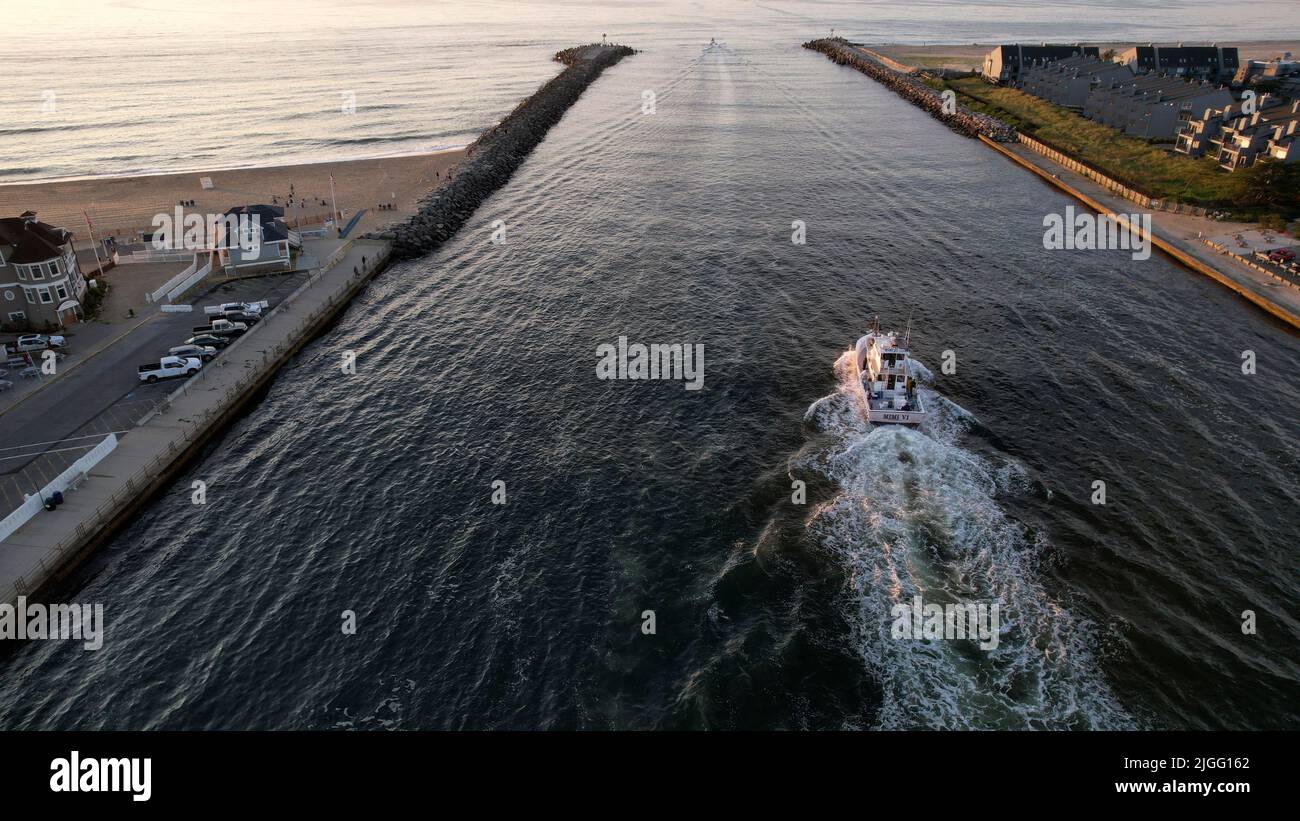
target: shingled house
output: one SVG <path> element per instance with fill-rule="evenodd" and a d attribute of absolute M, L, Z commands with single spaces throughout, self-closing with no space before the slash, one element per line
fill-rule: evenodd
<path fill-rule="evenodd" d="M 62 327 L 77 321 L 87 286 L 73 249 L 73 235 L 69 231 L 38 221 L 35 213 L 29 211 L 16 218 L 0 218 L 0 325 L 16 330 L 44 330 L 51 327 Z"/>

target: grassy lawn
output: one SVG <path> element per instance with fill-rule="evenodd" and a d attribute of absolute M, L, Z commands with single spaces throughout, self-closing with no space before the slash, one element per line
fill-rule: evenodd
<path fill-rule="evenodd" d="M 977 77 L 946 81 L 947 85 L 957 92 L 960 102 L 972 109 L 998 117 L 1028 135 L 1040 138 L 1107 172 L 1111 176 L 1146 189 L 1160 198 L 1201 205 L 1251 209 L 1254 204 L 1246 190 L 1249 174 L 1221 171 L 1210 157 L 1194 159 L 1168 151 L 1169 145 L 1153 145 L 1143 140 L 1125 136 L 1118 130 L 1096 123 L 1068 110 L 1015 89 L 993 86 Z"/>

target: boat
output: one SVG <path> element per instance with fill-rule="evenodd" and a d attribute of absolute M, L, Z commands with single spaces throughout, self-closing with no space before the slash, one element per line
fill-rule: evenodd
<path fill-rule="evenodd" d="M 893 332 L 882 332 L 876 318 L 871 330 L 857 341 L 851 361 L 851 377 L 860 401 L 861 412 L 870 424 L 898 424 L 913 427 L 919 426 L 925 421 L 926 411 L 916 385 L 915 370 L 909 355 L 910 325 L 900 340 L 899 335 Z"/>

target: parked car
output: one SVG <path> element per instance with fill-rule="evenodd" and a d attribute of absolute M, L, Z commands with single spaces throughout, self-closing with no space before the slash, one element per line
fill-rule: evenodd
<path fill-rule="evenodd" d="M 66 339 L 61 335 L 49 336 L 38 334 L 20 336 L 16 343 L 16 351 L 21 352 L 39 351 L 49 348 L 66 348 Z"/>
<path fill-rule="evenodd" d="M 167 378 L 179 376 L 189 376 L 198 372 L 203 365 L 199 359 L 191 357 L 165 356 L 156 364 L 147 364 L 138 366 L 138 378 L 142 381 L 153 383 L 162 378 Z"/>
<path fill-rule="evenodd" d="M 232 337 L 241 335 L 248 330 L 248 325 L 238 322 L 233 322 L 223 319 L 215 319 L 208 325 L 194 327 L 193 332 L 197 334 L 209 334 Z"/>
<path fill-rule="evenodd" d="M 219 350 L 224 348 L 230 344 L 231 339 L 224 337 L 211 334 L 200 334 L 191 337 L 184 342 L 188 345 L 211 347 Z"/>
<path fill-rule="evenodd" d="M 1284 248 L 1274 250 L 1268 254 L 1268 259 L 1275 263 L 1282 264 L 1286 264 L 1294 261 L 1296 257 L 1295 253 L 1289 249 Z"/>
<path fill-rule="evenodd" d="M 269 303 L 265 300 L 257 302 L 233 302 L 223 303 L 219 305 L 205 306 L 204 310 L 205 314 L 212 316 L 221 315 L 233 311 L 241 312 L 260 315 L 266 308 Z"/>
<path fill-rule="evenodd" d="M 227 320 L 236 323 L 244 323 L 250 328 L 261 320 L 260 314 L 247 313 L 242 311 L 227 311 L 222 316 Z"/>
<path fill-rule="evenodd" d="M 217 347 L 195 344 L 185 344 L 179 346 L 173 347 L 168 351 L 169 355 L 183 357 L 193 357 L 198 358 L 205 363 L 210 361 L 217 355 L 218 351 Z"/>

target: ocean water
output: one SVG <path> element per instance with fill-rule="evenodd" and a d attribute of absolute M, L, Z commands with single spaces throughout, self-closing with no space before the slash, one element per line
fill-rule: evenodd
<path fill-rule="evenodd" d="M 49 0 L 36 7 L 21 0 L 0 0 L 6 41 L 0 60 L 0 184 L 92 176 L 260 166 L 413 153 L 469 143 L 559 69 L 548 57 L 571 45 L 608 38 L 644 49 L 681 55 L 711 38 L 743 40 L 749 48 L 771 48 L 835 32 L 863 41 L 968 43 L 1001 40 L 1216 40 L 1296 37 L 1297 14 L 1293 0 L 1253 0 L 1249 15 L 1224 15 L 1222 2 L 1191 0 L 1171 15 L 1168 3 L 1156 0 L 1064 0 L 1060 2 L 734 2 L 562 0 L 466 0 L 442 4 L 418 0 L 279 0 L 271 7 L 254 0 Z"/>
<path fill-rule="evenodd" d="M 0 659 L 0 727 L 9 728 L 1299 728 L 1300 626 L 1296 621 L 1298 337 L 1216 284 L 1157 256 L 1137 262 L 1124 252 L 1044 252 L 1041 220 L 1072 202 L 858 74 L 797 46 L 851 7 L 777 3 L 741 7 L 621 5 L 622 39 L 646 50 L 603 74 L 502 190 L 439 253 L 390 268 L 278 377 L 259 403 L 57 595 L 105 606 L 105 648 L 32 642 Z M 874 314 L 900 328 L 909 319 L 933 420 L 924 431 L 870 428 L 854 415 L 838 361 Z M 962 18 L 962 40 L 1080 28 L 1099 38 L 1153 10 L 1119 6 L 1103 32 L 1093 4 L 1053 4 L 1018 22 L 1012 6 L 959 16 L 922 2 L 859 11 L 850 37 L 940 39 Z M 917 595 L 929 602 L 998 600 L 1004 616 L 998 649 L 984 653 L 968 642 L 907 642 L 891 638 L 892 607 Z M 598 348 L 623 336 L 637 342 L 704 344 L 705 385 L 597 380 Z M 603 6 L 562 6 L 547 15 L 504 4 L 486 39 L 528 31 L 536 81 L 551 50 L 582 39 Z M 1189 6 L 1188 29 L 1215 22 L 1210 4 Z M 456 62 L 469 87 L 494 70 Z M 208 482 L 208 505 L 190 504 L 192 480 Z M 1258 634 L 1241 633 L 1242 611 L 1255 611 Z M 790 243 L 793 221 L 806 223 L 807 245 Z M 1106 482 L 1107 504 L 1092 505 L 1093 481 Z M 489 242 L 496 219 L 508 226 L 505 245 Z M 353 377 L 337 367 L 350 350 L 360 366 Z M 1238 367 L 1249 349 L 1260 364 L 1250 377 Z M 392 4 L 374 4 L 369 20 L 391 19 Z M 356 614 L 357 635 L 341 633 L 344 611 Z M 506 504 L 493 505 L 494 482 L 505 482 Z M 942 373 L 945 350 L 956 355 L 956 374 Z M 654 91 L 655 113 L 642 115 L 644 91 Z"/>

